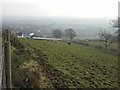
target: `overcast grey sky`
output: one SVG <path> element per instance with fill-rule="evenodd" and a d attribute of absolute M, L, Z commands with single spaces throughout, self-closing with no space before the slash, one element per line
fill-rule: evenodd
<path fill-rule="evenodd" d="M 5 16 L 26 16 L 49 17 L 60 17 L 77 18 L 90 18 L 97 17 L 97 18 L 101 17 L 116 18 L 118 15 L 118 1 L 120 0 L 2 0 L 2 15 Z"/>

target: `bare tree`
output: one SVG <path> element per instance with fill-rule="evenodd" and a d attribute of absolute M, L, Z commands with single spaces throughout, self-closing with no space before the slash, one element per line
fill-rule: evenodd
<path fill-rule="evenodd" d="M 120 17 L 117 18 L 119 19 L 113 20 L 109 23 L 112 25 L 112 27 L 119 28 L 120 28 Z"/>
<path fill-rule="evenodd" d="M 109 46 L 111 45 L 112 41 L 112 34 L 108 32 L 105 30 L 103 32 L 102 30 L 99 34 L 101 40 L 102 39 L 104 43 L 105 49 L 105 51 L 108 47 Z"/>
<path fill-rule="evenodd" d="M 70 43 L 71 41 L 75 36 L 76 38 L 76 34 L 74 30 L 70 28 L 65 31 L 66 36 L 68 36 L 70 40 Z"/>
<path fill-rule="evenodd" d="M 115 32 L 116 34 L 118 39 L 120 40 L 120 17 L 117 18 L 119 19 L 113 20 L 109 23 L 113 26 L 111 27 L 117 28 L 119 29 Z"/>

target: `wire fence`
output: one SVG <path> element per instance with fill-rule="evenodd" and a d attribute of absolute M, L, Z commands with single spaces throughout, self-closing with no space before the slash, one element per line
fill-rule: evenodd
<path fill-rule="evenodd" d="M 12 89 L 12 85 L 11 70 L 11 50 L 10 35 L 10 29 L 9 31 L 7 28 L 6 33 L 4 36 L 4 38 L 3 42 L 1 38 L 0 41 L 1 39 L 0 43 L 1 41 L 0 48 L 1 46 L 0 51 L 0 90 L 2 89 L 5 90 L 8 88 L 11 90 L 12 90 L 11 87 Z"/>
<path fill-rule="evenodd" d="M 1 78 L 0 85 L 1 89 L 5 88 L 3 89 L 5 90 L 6 86 L 6 79 L 5 74 L 6 76 L 5 71 L 5 58 L 4 51 L 4 47 L 3 45 L 2 49 L 1 62 L 1 73 L 0 71 Z"/>
<path fill-rule="evenodd" d="M 5 69 L 5 57 L 4 53 L 4 49 L 3 47 L 3 52 L 2 63 L 3 63 L 2 66 L 3 70 L 2 68 L 2 88 L 6 88 L 6 79 L 5 74 L 6 76 Z"/>
<path fill-rule="evenodd" d="M 2 70 L 3 72 L 2 63 L 2 55 L 0 55 L 0 90 L 2 87 Z"/>

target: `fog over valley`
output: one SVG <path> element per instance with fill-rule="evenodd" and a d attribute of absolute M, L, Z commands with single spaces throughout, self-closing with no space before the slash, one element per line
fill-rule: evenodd
<path fill-rule="evenodd" d="M 112 27 L 112 25 L 110 25 L 110 22 L 115 19 L 109 18 L 83 18 L 79 19 L 65 18 L 45 18 L 43 17 L 39 18 L 35 17 L 37 18 L 31 17 L 3 17 L 3 29 L 5 28 L 9 28 L 14 31 L 18 31 L 24 33 L 32 33 L 32 32 L 39 36 L 39 35 L 44 34 L 50 36 L 51 36 L 52 30 L 58 29 L 62 31 L 64 31 L 69 28 L 71 28 L 76 32 L 77 36 L 76 38 L 87 39 L 97 39 L 98 37 L 98 33 L 102 30 L 106 29 L 107 31 L 112 33 L 116 31 L 117 29 Z"/>

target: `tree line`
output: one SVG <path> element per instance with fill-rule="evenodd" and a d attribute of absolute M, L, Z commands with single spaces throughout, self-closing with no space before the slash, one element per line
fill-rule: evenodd
<path fill-rule="evenodd" d="M 119 28 L 118 31 L 113 32 L 115 33 L 110 33 L 109 31 L 105 30 L 105 29 L 101 31 L 98 33 L 99 39 L 103 41 L 104 43 L 104 48 L 107 49 L 113 42 L 117 42 L 119 38 L 120 24 L 120 18 L 116 19 L 118 20 L 111 20 L 113 21 L 109 23 L 111 24 L 113 28 Z M 62 32 L 62 31 L 57 29 L 52 31 L 52 33 L 53 37 L 57 38 L 61 38 L 64 34 L 67 38 L 68 36 L 71 43 L 72 39 L 74 39 L 75 36 L 76 38 L 76 32 L 71 28 L 68 29 L 64 31 L 66 32 Z"/>
<path fill-rule="evenodd" d="M 70 29 L 65 30 L 65 32 L 62 31 L 57 29 L 52 31 L 52 34 L 54 38 L 62 38 L 60 37 L 64 36 L 68 37 L 71 42 L 73 38 L 76 37 L 76 33 L 72 28 L 68 28 Z"/>

